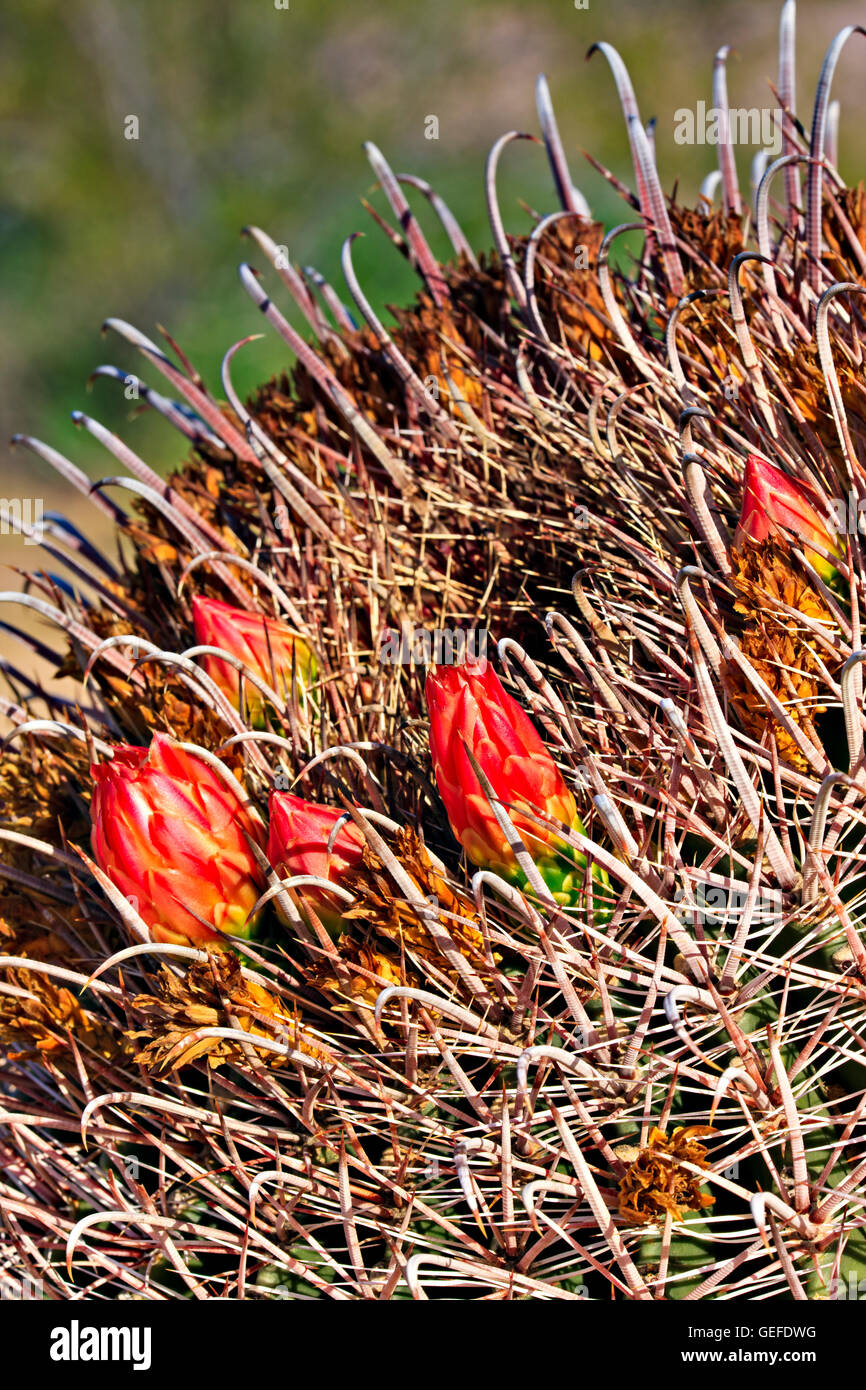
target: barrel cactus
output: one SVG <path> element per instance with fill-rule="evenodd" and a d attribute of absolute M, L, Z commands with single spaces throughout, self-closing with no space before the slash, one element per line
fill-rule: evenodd
<path fill-rule="evenodd" d="M 485 167 L 493 251 L 477 257 L 439 194 L 366 150 L 394 220 L 378 220 L 420 277 L 417 298 L 386 327 L 368 302 L 344 243 L 344 297 L 255 226 L 240 285 L 288 350 L 286 371 L 242 401 L 231 378 L 244 338 L 226 351 L 218 394 L 176 348 L 113 318 L 105 328 L 145 362 L 99 370 L 128 384 L 182 436 L 185 460 L 167 480 L 89 414 L 76 419 L 109 455 L 108 475 L 95 484 L 46 442 L 18 437 L 116 523 L 117 553 L 104 553 L 58 516 L 34 533 L 51 560 L 3 597 L 5 632 L 54 664 L 65 684 L 43 689 L 7 659 L 1 780 L 0 1031 L 7 1054 L 0 1183 L 2 1261 L 56 1298 L 732 1300 L 848 1297 L 865 1276 L 866 950 L 861 904 L 864 756 L 861 505 L 866 496 L 866 404 L 862 385 L 866 202 L 837 172 L 831 81 L 853 27 L 831 41 L 807 132 L 794 104 L 794 0 L 780 23 L 781 155 L 757 159 L 751 196 L 740 191 L 727 121 L 698 207 L 667 198 L 625 65 L 611 45 L 596 44 L 620 95 L 633 165 L 623 225 L 604 230 L 573 182 L 544 77 L 537 111 L 559 205 L 522 238 L 505 234 L 496 174 L 518 132 L 498 140 Z M 438 263 L 407 200 L 428 199 L 455 248 L 449 264 Z M 713 104 L 726 114 L 725 49 L 716 57 Z M 43 619 L 37 638 L 17 616 L 22 605 Z M 643 234 L 633 258 L 620 254 L 623 233 Z"/>

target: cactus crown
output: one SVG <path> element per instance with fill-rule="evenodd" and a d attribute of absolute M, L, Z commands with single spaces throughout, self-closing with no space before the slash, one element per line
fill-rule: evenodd
<path fill-rule="evenodd" d="M 718 147 L 720 207 L 707 189 L 696 209 L 666 197 L 627 72 L 614 48 L 598 43 L 621 97 L 635 173 L 625 225 L 604 232 L 571 179 L 545 79 L 538 80 L 538 116 L 560 203 L 525 239 L 507 236 L 497 200 L 497 169 L 516 133 L 497 141 L 486 166 L 493 254 L 477 259 L 440 195 L 366 150 L 394 218 L 383 228 L 422 282 L 416 301 L 386 328 L 365 298 L 346 240 L 342 262 L 352 310 L 315 273 L 296 269 L 263 230 L 248 228 L 266 269 L 240 268 L 243 288 L 297 360 L 245 404 L 231 384 L 236 343 L 224 357 L 221 401 L 169 340 L 166 350 L 116 318 L 106 326 L 146 360 L 139 395 L 185 437 L 188 459 L 167 482 L 89 415 L 78 422 L 112 457 L 112 476 L 91 487 L 77 466 L 34 438 L 19 439 L 114 518 L 120 541 L 113 559 L 57 519 L 39 539 L 63 574 L 40 570 L 4 599 L 46 619 L 37 639 L 3 622 L 66 675 L 68 696 L 42 689 L 8 660 L 0 908 L 0 1023 L 17 1126 L 2 1137 L 6 1252 L 34 1262 L 56 1297 L 263 1296 L 599 1299 L 831 1297 L 864 1266 L 866 962 L 862 909 L 864 760 L 861 623 L 866 575 L 856 522 L 866 485 L 861 306 L 866 204 L 837 172 L 830 82 L 852 28 L 830 44 L 807 136 L 794 108 L 794 0 L 786 2 L 780 30 L 781 157 L 756 169 L 752 203 L 740 192 L 729 131 Z M 257 939 L 165 936 L 88 843 L 93 766 L 164 733 L 244 803 L 251 882 L 259 874 Z M 382 637 L 420 630 L 491 633 L 497 672 L 545 740 L 527 762 L 499 723 L 501 786 L 455 712 L 451 793 L 507 845 L 514 874 L 486 868 L 433 782 L 421 661 L 382 658 Z M 353 856 L 332 817 L 312 874 L 295 842 L 264 852 L 269 795 L 285 792 L 345 813 Z M 814 527 L 799 531 L 793 506 L 755 534 L 741 515 L 749 456 L 808 495 Z M 241 655 L 196 639 L 195 598 L 262 616 L 262 644 Z M 450 265 L 435 260 L 406 195 L 427 197 L 455 247 Z M 638 262 L 616 268 L 616 242 L 630 226 L 646 233 Z M 578 815 L 551 812 L 547 763 L 565 786 Z M 726 110 L 723 49 L 716 61 L 715 104 Z M 158 849 L 167 863 L 179 850 L 170 824 Z M 833 530 L 841 499 L 855 524 Z"/>

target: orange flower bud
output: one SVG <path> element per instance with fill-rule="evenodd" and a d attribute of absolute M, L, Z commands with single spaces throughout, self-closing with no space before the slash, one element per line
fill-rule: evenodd
<path fill-rule="evenodd" d="M 206 945 L 221 941 L 220 932 L 249 937 L 254 925 L 247 917 L 264 887 L 264 880 L 243 832 L 261 845 L 264 832 L 216 771 L 168 737 L 156 733 L 149 748 L 130 746 L 116 747 L 112 760 L 92 766 L 91 841 L 95 861 L 122 893 L 132 900 L 156 941 L 190 942 Z"/>
<path fill-rule="evenodd" d="M 843 561 L 844 551 L 839 536 L 830 529 L 817 496 L 812 489 L 755 454 L 750 454 L 746 461 L 742 510 L 735 538 L 735 545 L 740 546 L 745 538 L 759 543 L 784 531 L 792 532 L 802 544 L 806 557 L 827 584 L 839 575 L 831 562 L 811 547 L 815 544 Z"/>
<path fill-rule="evenodd" d="M 553 829 L 541 826 L 521 813 L 521 807 L 583 831 L 573 796 L 536 729 L 522 708 L 505 690 L 491 666 L 486 662 L 440 667 L 427 677 L 425 691 L 430 717 L 430 745 L 436 779 L 454 833 L 473 864 L 490 868 L 510 879 L 519 879 L 519 868 L 494 815 L 466 751 L 470 749 L 550 887 L 566 902 L 570 899 L 575 880 L 568 861 L 585 866 L 585 858 L 570 848 Z"/>
<path fill-rule="evenodd" d="M 192 604 L 195 635 L 199 644 L 217 647 L 238 659 L 281 696 L 291 692 L 293 663 L 298 684 L 309 690 L 316 676 L 316 663 L 306 643 L 284 623 L 259 613 L 248 612 L 215 599 L 196 596 Z M 235 708 L 239 708 L 240 690 L 240 673 L 233 665 L 212 655 L 203 655 L 200 660 L 201 669 L 211 677 Z M 248 681 L 244 684 L 244 695 L 250 718 L 254 724 L 261 724 L 264 716 L 264 700 L 260 691 Z"/>
<path fill-rule="evenodd" d="M 270 798 L 270 824 L 267 853 L 272 867 L 282 876 L 309 875 L 339 883 L 342 875 L 361 864 L 364 842 L 363 836 L 353 822 L 345 821 L 334 836 L 334 828 L 344 813 L 334 808 L 313 804 L 293 795 L 274 791 Z M 340 902 L 337 896 L 311 886 L 300 889 L 329 931 L 339 930 L 341 925 Z"/>

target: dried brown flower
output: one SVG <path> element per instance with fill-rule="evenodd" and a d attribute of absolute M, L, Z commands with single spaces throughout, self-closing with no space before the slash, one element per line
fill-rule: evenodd
<path fill-rule="evenodd" d="M 629 1166 L 619 1184 L 619 1213 L 628 1223 L 636 1225 L 654 1222 L 668 1214 L 676 1221 L 680 1220 L 684 1211 L 704 1209 L 714 1203 L 714 1196 L 700 1192 L 700 1181 L 694 1174 L 680 1168 L 679 1163 L 686 1161 L 700 1168 L 706 1168 L 706 1147 L 698 1142 L 698 1138 L 714 1134 L 714 1130 L 707 1126 L 676 1127 L 670 1136 L 655 1126 L 649 1133 L 648 1143 Z"/>
<path fill-rule="evenodd" d="M 731 582 L 738 596 L 734 610 L 744 618 L 739 642 L 744 655 L 780 701 L 795 724 L 809 727 L 814 717 L 826 712 L 819 695 L 822 684 L 817 656 L 832 669 L 837 663 L 818 647 L 816 637 L 795 614 L 829 625 L 832 619 L 824 599 L 794 567 L 783 546 L 773 541 L 749 544 L 732 555 L 733 573 Z M 780 757 L 790 765 L 804 771 L 808 763 L 787 730 L 773 717 L 759 693 L 751 686 L 733 662 L 725 662 L 724 675 L 731 702 L 745 730 L 760 741 L 769 726 L 775 735 Z M 793 611 L 781 612 L 781 606 Z"/>
<path fill-rule="evenodd" d="M 132 1002 L 132 1006 L 146 1021 L 146 1028 L 129 1032 L 130 1039 L 150 1039 L 135 1059 L 151 1071 L 175 1070 L 205 1056 L 211 1068 L 244 1059 L 243 1046 L 238 1040 L 197 1036 L 198 1029 L 219 1027 L 236 1029 L 249 1035 L 252 1046 L 256 1037 L 274 1039 L 294 1050 L 315 1057 L 323 1054 L 304 1036 L 295 1008 L 244 976 L 239 958 L 227 951 L 210 951 L 207 962 L 195 962 L 182 978 L 163 970 L 160 995 L 139 995 Z M 255 1054 L 267 1065 L 280 1065 L 283 1059 L 277 1052 L 259 1048 Z"/>

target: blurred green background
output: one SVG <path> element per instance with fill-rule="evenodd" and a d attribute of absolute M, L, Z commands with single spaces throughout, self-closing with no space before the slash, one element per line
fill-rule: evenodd
<path fill-rule="evenodd" d="M 376 306 L 405 299 L 414 289 L 413 276 L 358 202 L 374 185 L 360 142 L 373 138 L 396 168 L 429 178 L 457 213 L 474 245 L 489 245 L 482 179 L 485 156 L 494 138 L 512 128 L 537 131 L 533 85 L 540 70 L 549 77 L 573 177 L 605 222 L 625 220 L 628 211 L 580 154 L 584 147 L 630 181 L 625 131 L 609 69 L 601 56 L 584 63 L 587 46 L 602 37 L 616 44 L 631 70 L 644 120 L 658 117 L 657 146 L 663 185 L 693 201 L 716 150 L 674 144 L 674 110 L 710 97 L 713 54 L 723 42 L 738 50 L 728 72 L 732 106 L 774 105 L 766 81 L 775 77 L 779 0 L 657 0 L 593 0 L 578 10 L 573 0 L 366 0 L 290 0 L 286 10 L 267 0 L 5 0 L 0 21 L 0 114 L 4 152 L 0 182 L 0 443 L 6 495 L 16 475 L 51 477 L 30 455 L 6 454 L 5 439 L 14 429 L 35 433 L 63 450 L 96 477 L 112 468 L 96 444 L 69 423 L 69 410 L 80 406 L 116 429 L 157 468 L 180 458 L 184 442 L 148 411 L 129 422 L 130 406 L 116 384 L 100 380 L 88 396 L 85 381 L 95 364 L 112 361 L 159 386 L 157 374 L 115 337 L 100 338 L 101 319 L 118 314 L 155 337 L 158 322 L 169 329 L 215 389 L 225 347 L 264 324 L 236 280 L 239 261 L 263 259 L 238 233 L 248 221 L 261 225 L 301 264 L 313 263 L 343 291 L 338 252 L 346 233 L 367 230 L 354 258 L 361 281 Z M 863 15 L 858 4 L 803 0 L 798 14 L 798 104 L 806 122 L 823 53 L 837 29 Z M 538 146 L 509 147 L 501 163 L 500 198 L 509 231 L 530 226 L 519 199 L 544 212 L 555 206 L 546 160 Z M 856 37 L 841 61 L 833 91 L 843 102 L 840 168 L 856 180 L 866 140 L 858 113 L 866 51 Z M 236 380 L 245 390 L 286 362 L 283 348 L 271 331 L 237 358 Z M 423 199 L 413 198 L 435 248 L 447 246 Z M 289 301 L 269 269 L 266 282 L 287 312 Z M 127 116 L 138 116 L 140 139 L 123 138 Z M 424 138 L 427 116 L 438 116 L 439 140 Z M 747 187 L 749 154 L 742 154 L 740 179 Z"/>

